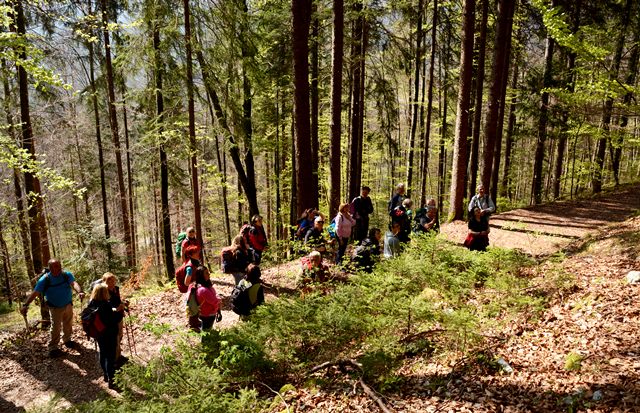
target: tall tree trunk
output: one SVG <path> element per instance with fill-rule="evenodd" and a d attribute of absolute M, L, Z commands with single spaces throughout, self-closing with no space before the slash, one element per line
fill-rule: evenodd
<path fill-rule="evenodd" d="M 318 85 L 319 77 L 319 46 L 320 24 L 318 13 L 318 6 L 319 0 L 312 0 L 311 46 L 311 80 L 310 84 L 311 110 L 311 156 L 313 180 L 309 183 L 313 193 L 319 194 L 319 140 L 318 136 L 319 120 L 319 89 Z"/>
<path fill-rule="evenodd" d="M 296 181 L 295 190 L 297 197 L 295 208 L 297 216 L 301 216 L 305 208 L 317 207 L 317 194 L 311 193 L 311 187 L 309 183 L 314 179 L 311 166 L 312 160 L 310 137 L 310 115 L 309 92 L 309 65 L 308 60 L 309 48 L 308 44 L 311 14 L 311 0 L 292 0 L 292 14 L 293 18 L 292 39 L 294 74 L 294 99 L 295 145 Z"/>
<path fill-rule="evenodd" d="M 161 210 L 161 230 L 166 276 L 169 280 L 173 279 L 175 271 L 174 262 L 174 252 L 172 240 L 169 204 L 168 162 L 163 133 L 164 129 L 164 109 L 163 80 L 164 66 L 161 55 L 160 46 L 160 40 L 159 21 L 153 22 L 154 73 L 155 75 L 155 87 L 156 111 L 158 126 L 158 135 L 160 136 L 159 149 L 160 170 Z"/>
<path fill-rule="evenodd" d="M 620 117 L 620 132 L 614 137 L 610 146 L 611 165 L 615 183 L 617 187 L 620 183 L 619 175 L 620 171 L 620 163 L 624 138 L 628 124 L 629 116 L 624 111 Z M 635 45 L 631 50 L 629 59 L 628 74 L 625 82 L 628 88 L 631 88 L 635 85 L 638 69 L 640 53 L 640 19 L 638 19 L 635 26 L 633 44 Z M 625 107 L 629 105 L 633 98 L 633 93 L 630 89 L 625 95 L 623 99 L 623 104 Z"/>
<path fill-rule="evenodd" d="M 363 11 L 363 3 L 359 0 L 353 4 L 353 11 L 355 18 L 354 33 L 353 37 L 354 45 L 352 49 L 352 87 L 351 110 L 351 150 L 349 164 L 349 187 L 348 198 L 352 199 L 358 195 L 360 191 L 361 179 L 361 174 L 362 144 L 361 139 L 364 133 L 361 129 L 363 125 L 363 91 L 364 77 L 363 66 L 365 55 L 365 19 Z"/>
<path fill-rule="evenodd" d="M 215 117 L 222 131 L 225 135 L 225 140 L 229 142 L 229 154 L 230 154 L 240 182 L 246 195 L 249 209 L 252 214 L 259 214 L 259 210 L 257 200 L 257 191 L 255 185 L 255 173 L 253 178 L 250 177 L 249 167 L 246 171 L 243 165 L 237 140 L 228 124 L 224 111 L 220 103 L 219 97 L 213 86 L 213 81 L 211 78 L 212 71 L 204 60 L 204 56 L 201 50 L 196 50 L 196 57 L 200 66 L 205 89 L 213 106 Z M 250 156 L 246 155 L 244 160 L 251 159 L 253 162 L 253 155 Z"/>
<path fill-rule="evenodd" d="M 412 111 L 411 126 L 409 140 L 409 149 L 407 169 L 407 196 L 410 197 L 412 189 L 413 169 L 416 136 L 417 128 L 419 121 L 419 113 L 420 71 L 422 60 L 422 41 L 423 37 L 422 30 L 423 8 L 424 0 L 418 0 L 418 12 L 416 27 L 416 50 L 414 62 L 413 97 L 412 104 Z"/>
<path fill-rule="evenodd" d="M 454 147 L 453 148 L 453 160 L 449 212 L 449 220 L 463 220 L 465 209 L 463 205 L 464 197 L 465 177 L 467 168 L 466 157 L 469 122 L 470 92 L 471 92 L 472 74 L 475 13 L 475 0 L 465 0 L 463 12 L 463 22 L 461 36 L 460 72 Z"/>
<path fill-rule="evenodd" d="M 197 234 L 198 242 L 203 246 L 203 239 L 201 219 L 200 191 L 197 158 L 197 149 L 195 125 L 195 113 L 194 92 L 192 59 L 192 45 L 189 0 L 183 0 L 184 12 L 184 17 L 186 61 L 186 80 L 188 107 L 188 124 L 190 159 L 191 182 L 194 210 L 194 224 Z"/>
<path fill-rule="evenodd" d="M 447 125 L 448 107 L 447 103 L 448 97 L 448 72 L 450 60 L 450 49 L 446 47 L 441 53 L 443 54 L 439 62 L 439 68 L 441 72 L 441 82 L 442 100 L 441 104 L 442 112 L 442 123 L 439 141 L 438 172 L 437 174 L 438 182 L 437 199 L 438 209 L 442 212 L 443 206 L 446 175 L 446 151 L 445 142 L 447 131 Z M 446 26 L 444 30 L 446 31 L 445 45 L 449 45 L 451 38 L 451 34 L 450 21 L 445 14 L 445 19 Z"/>
<path fill-rule="evenodd" d="M 331 102 L 331 108 L 330 133 L 331 137 L 330 158 L 330 181 L 331 185 L 330 194 L 330 216 L 333 217 L 337 214 L 340 202 L 341 188 L 341 139 L 342 125 L 341 121 L 342 111 L 342 84 L 344 41 L 344 0 L 333 0 L 333 31 L 332 54 Z"/>
<path fill-rule="evenodd" d="M 124 181 L 124 174 L 122 164 L 122 158 L 116 109 L 114 77 L 111 56 L 110 37 L 108 29 L 107 0 L 101 0 L 101 6 L 105 54 L 106 81 L 108 100 L 110 125 L 115 152 L 119 197 L 124 240 L 126 251 L 126 263 L 129 268 L 133 268 L 133 250 L 129 217 L 127 203 L 127 196 Z"/>
<path fill-rule="evenodd" d="M 516 115 L 515 111 L 517 102 L 515 95 L 511 97 L 509 108 L 509 113 L 508 124 L 505 142 L 505 158 L 503 178 L 500 192 L 502 196 L 506 196 L 510 199 L 512 199 L 511 181 L 510 177 L 512 150 L 514 139 L 514 132 L 516 119 Z M 517 87 L 518 73 L 518 65 L 515 61 L 513 71 L 511 89 L 515 91 Z"/>
<path fill-rule="evenodd" d="M 426 184 L 428 173 L 429 146 L 430 142 L 431 127 L 431 123 L 433 108 L 433 91 L 434 75 L 436 48 L 438 17 L 438 0 L 434 0 L 433 5 L 433 17 L 431 35 L 431 44 L 429 70 L 429 76 L 427 94 L 427 105 L 426 124 L 423 132 L 424 136 L 422 145 L 423 147 L 423 158 L 421 163 L 423 164 L 421 187 L 421 205 L 425 204 L 426 200 Z"/>
<path fill-rule="evenodd" d="M 602 122 L 603 136 L 598 139 L 595 157 L 595 169 L 592 181 L 593 193 L 599 193 L 602 189 L 602 175 L 607 144 L 607 140 L 610 139 L 610 126 L 614 101 L 613 97 L 608 97 L 605 102 L 602 118 Z M 626 0 L 624 13 L 621 17 L 621 25 L 616 45 L 612 68 L 610 71 L 610 81 L 617 81 L 619 72 L 627 29 L 629 24 L 632 0 Z"/>
<path fill-rule="evenodd" d="M 515 1 L 511 0 L 500 0 L 496 34 L 495 49 L 492 66 L 493 68 L 492 81 L 488 103 L 484 131 L 485 135 L 484 144 L 484 160 L 481 178 L 481 182 L 486 186 L 490 185 L 492 174 L 492 169 L 496 143 L 501 101 L 504 97 L 502 94 L 502 90 L 504 71 L 508 69 L 508 63 L 509 61 L 507 53 L 509 48 L 507 46 L 510 41 L 510 33 L 513 22 L 513 16 L 515 5 Z"/>
<path fill-rule="evenodd" d="M 130 224 L 132 249 L 133 256 L 132 257 L 133 266 L 137 266 L 136 239 L 136 231 L 134 211 L 133 174 L 132 176 L 131 161 L 130 144 L 128 123 L 126 103 L 124 79 L 123 78 L 123 83 L 121 88 L 123 117 L 123 123 L 125 138 L 126 164 L 127 174 L 127 186 L 128 200 Z"/>
<path fill-rule="evenodd" d="M 543 90 L 541 95 L 539 121 L 538 122 L 538 134 L 534 160 L 532 191 L 532 196 L 533 204 L 540 204 L 542 201 L 542 184 L 543 180 L 542 176 L 547 132 L 549 97 L 549 93 L 547 90 L 551 85 L 552 80 L 553 58 L 554 41 L 550 34 L 547 34 L 545 46 L 545 61 L 543 79 Z M 552 7 L 556 7 L 556 1 L 552 0 Z"/>
<path fill-rule="evenodd" d="M 101 201 L 105 239 L 105 243 L 107 250 L 107 268 L 111 270 L 112 260 L 113 259 L 110 239 L 110 230 L 107 195 L 104 158 L 102 142 L 98 98 L 98 94 L 95 79 L 95 69 L 94 64 L 95 58 L 93 46 L 93 42 L 87 42 L 89 54 L 89 67 L 90 85 L 92 93 L 92 102 L 94 115 L 96 142 L 97 142 L 98 158 L 100 174 Z"/>
<path fill-rule="evenodd" d="M 476 74 L 476 94 L 473 123 L 472 132 L 472 139 L 469 171 L 471 176 L 469 182 L 469 186 L 468 191 L 470 195 L 476 192 L 478 169 L 479 171 L 479 157 L 480 133 L 482 116 L 483 98 L 485 71 L 486 49 L 487 26 L 488 18 L 488 6 L 489 0 L 481 0 L 481 17 L 479 38 L 477 42 L 478 58 L 478 64 Z"/>

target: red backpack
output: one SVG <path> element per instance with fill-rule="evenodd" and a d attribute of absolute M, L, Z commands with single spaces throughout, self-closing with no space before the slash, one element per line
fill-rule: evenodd
<path fill-rule="evenodd" d="M 175 276 L 176 282 L 178 288 L 181 293 L 186 293 L 188 290 L 188 285 L 185 284 L 186 272 L 187 267 L 193 267 L 191 260 L 189 260 L 181 265 L 175 272 Z"/>

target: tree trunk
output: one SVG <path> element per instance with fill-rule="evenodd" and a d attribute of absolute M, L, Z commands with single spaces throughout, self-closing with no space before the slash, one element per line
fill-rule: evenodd
<path fill-rule="evenodd" d="M 330 136 L 331 141 L 330 154 L 330 182 L 331 184 L 329 206 L 330 204 L 330 216 L 333 217 L 337 214 L 340 202 L 341 188 L 341 138 L 342 126 L 341 122 L 342 110 L 342 84 L 344 41 L 344 0 L 333 0 L 333 33 L 332 56 L 331 99 L 331 111 Z"/>
<path fill-rule="evenodd" d="M 311 164 L 313 178 L 310 184 L 312 193 L 319 194 L 319 141 L 318 135 L 319 113 L 319 89 L 318 85 L 319 77 L 319 46 L 320 24 L 318 13 L 318 0 L 312 0 L 311 47 L 311 83 L 310 87 L 311 105 L 311 136 Z"/>
<path fill-rule="evenodd" d="M 430 142 L 431 123 L 433 108 L 433 91 L 434 75 L 436 48 L 438 17 L 438 0 L 434 0 L 433 5 L 433 17 L 431 35 L 431 44 L 429 70 L 429 76 L 427 94 L 427 106 L 426 123 L 424 131 L 423 145 L 423 158 L 421 163 L 423 167 L 422 173 L 421 190 L 421 205 L 426 202 L 426 184 L 428 173 L 429 146 Z"/>
<path fill-rule="evenodd" d="M 160 40 L 159 23 L 157 20 L 153 25 L 154 70 L 155 76 L 155 87 L 156 111 L 158 126 L 158 135 L 160 136 L 159 153 L 160 166 L 161 214 L 161 230 L 166 276 L 169 281 L 175 277 L 174 252 L 172 239 L 169 200 L 168 162 L 165 148 L 163 132 L 164 130 L 164 109 L 163 80 L 164 66 L 160 52 Z"/>
<path fill-rule="evenodd" d="M 463 23 L 461 36 L 460 72 L 455 135 L 455 141 L 453 149 L 453 160 L 449 212 L 449 220 L 463 220 L 465 208 L 463 204 L 464 198 L 465 177 L 467 168 L 466 157 L 469 122 L 470 92 L 471 92 L 474 36 L 475 8 L 475 0 L 465 0 L 463 12 Z"/>
<path fill-rule="evenodd" d="M 417 128 L 419 121 L 419 113 L 420 71 L 422 60 L 422 40 L 423 36 L 422 31 L 423 8 L 424 0 L 418 0 L 418 4 L 416 30 L 416 50 L 414 62 L 413 97 L 412 105 L 412 111 L 411 126 L 409 140 L 409 149 L 407 169 L 407 197 L 411 197 L 412 186 L 414 157 Z"/>
<path fill-rule="evenodd" d="M 360 193 L 361 178 L 362 144 L 361 140 L 363 135 L 362 131 L 364 110 L 363 105 L 363 93 L 364 75 L 365 41 L 365 19 L 363 11 L 363 3 L 359 0 L 354 3 L 353 12 L 355 16 L 355 22 L 353 39 L 354 43 L 352 50 L 352 87 L 351 110 L 351 148 L 349 164 L 349 186 L 348 199 L 354 199 Z"/>
<path fill-rule="evenodd" d="M 191 182 L 194 210 L 194 224 L 197 234 L 198 242 L 203 245 L 203 239 L 201 219 L 200 191 L 197 158 L 197 149 L 195 125 L 195 109 L 192 58 L 192 45 L 189 0 L 183 0 L 184 13 L 184 17 L 186 61 L 186 80 L 188 107 L 188 124 L 190 159 Z"/>
<path fill-rule="evenodd" d="M 598 139 L 595 157 L 595 169 L 592 181 L 593 193 L 599 193 L 602 189 L 602 175 L 606 150 L 607 140 L 610 139 L 610 126 L 614 100 L 613 97 L 608 97 L 605 102 L 602 118 L 602 122 L 603 136 Z M 619 72 L 627 29 L 629 24 L 632 0 L 627 0 L 624 13 L 621 17 L 621 25 L 617 40 L 613 64 L 610 74 L 610 80 L 613 81 L 617 80 Z"/>
<path fill-rule="evenodd" d="M 4 280 L 7 300 L 10 307 L 14 306 L 13 305 L 13 292 L 11 276 L 10 257 L 9 252 L 4 236 L 5 230 L 0 220 L 0 255 L 2 263 L 2 271 L 4 276 Z"/>
<path fill-rule="evenodd" d="M 110 126 L 114 145 L 116 160 L 117 180 L 124 239 L 126 250 L 126 264 L 130 269 L 134 267 L 133 260 L 133 250 L 129 217 L 127 205 L 127 198 L 124 181 L 124 176 L 122 164 L 122 159 L 116 108 L 114 79 L 111 55 L 110 38 L 108 28 L 107 0 L 101 0 L 101 6 L 105 54 L 106 81 L 108 100 Z"/>
<path fill-rule="evenodd" d="M 128 200 L 130 224 L 131 235 L 132 253 L 133 253 L 132 260 L 134 268 L 137 264 L 136 241 L 136 231 L 134 211 L 133 177 L 132 175 L 131 164 L 130 143 L 126 104 L 124 78 L 121 92 L 122 96 L 123 112 L 123 123 L 125 138 L 126 164 L 127 172 L 127 186 Z"/>
<path fill-rule="evenodd" d="M 485 135 L 484 144 L 484 160 L 481 178 L 481 182 L 486 186 L 490 185 L 492 174 L 492 169 L 496 143 L 501 101 L 504 97 L 502 94 L 502 90 L 504 71 L 508 69 L 508 56 L 504 56 L 508 53 L 508 47 L 506 47 L 510 41 L 510 33 L 513 22 L 513 16 L 515 5 L 515 1 L 511 0 L 500 0 L 495 47 L 492 66 L 493 68 L 492 81 L 488 103 L 484 131 Z"/>
<path fill-rule="evenodd" d="M 441 104 L 442 112 L 442 124 L 440 133 L 439 144 L 438 166 L 437 179 L 438 177 L 437 201 L 438 209 L 442 212 L 446 177 L 446 151 L 445 142 L 447 131 L 447 119 L 448 107 L 447 103 L 448 97 L 448 72 L 450 60 L 449 52 L 449 48 L 445 48 L 441 53 L 443 54 L 439 62 L 441 73 L 441 82 L 442 100 Z M 445 44 L 448 45 L 451 39 L 450 27 L 449 26 L 450 22 L 447 18 L 445 27 L 446 35 Z"/>
<path fill-rule="evenodd" d="M 90 85 L 92 93 L 92 101 L 95 123 L 95 130 L 98 153 L 98 158 L 100 174 L 101 201 L 105 239 L 105 243 L 107 250 L 107 268 L 111 270 L 112 260 L 112 251 L 110 241 L 110 233 L 106 186 L 105 167 L 104 157 L 101 137 L 100 114 L 99 116 L 98 95 L 95 79 L 95 71 L 94 64 L 95 56 L 92 42 L 87 42 L 88 51 L 89 51 Z"/>
<path fill-rule="evenodd" d="M 541 95 L 539 121 L 538 122 L 538 134 L 534 160 L 532 191 L 533 204 L 540 204 L 542 201 L 542 184 L 543 180 L 542 176 L 547 132 L 549 97 L 549 92 L 546 90 L 551 86 L 552 78 L 554 41 L 549 33 L 546 38 L 545 51 L 545 61 L 543 79 L 543 90 Z M 551 7 L 557 6 L 555 0 L 553 0 Z"/>
<path fill-rule="evenodd" d="M 515 109 L 516 109 L 517 100 L 515 96 L 512 96 L 510 101 L 508 125 L 506 134 L 505 155 L 504 171 L 503 176 L 501 192 L 500 192 L 502 196 L 506 196 L 510 199 L 512 199 L 511 181 L 510 175 L 512 150 L 514 140 L 513 136 L 515 127 L 516 117 Z M 516 62 L 513 71 L 512 84 L 511 86 L 512 90 L 516 90 L 518 77 L 518 66 Z"/>
<path fill-rule="evenodd" d="M 240 182 L 243 188 L 249 205 L 249 209 L 252 214 L 259 214 L 259 210 L 257 200 L 257 191 L 255 185 L 255 177 L 250 180 L 248 168 L 246 172 L 242 162 L 239 147 L 236 139 L 229 126 L 218 95 L 213 86 L 213 81 L 210 76 L 213 72 L 208 66 L 204 60 L 204 56 L 201 50 L 196 50 L 196 57 L 199 63 L 205 88 L 214 109 L 214 114 L 219 125 L 225 135 L 225 140 L 229 142 L 229 151 Z M 247 154 L 245 161 L 249 158 Z M 252 154 L 250 159 L 253 160 Z"/>
<path fill-rule="evenodd" d="M 311 147 L 310 140 L 310 115 L 309 92 L 309 65 L 308 60 L 309 48 L 308 44 L 311 12 L 311 0 L 292 0 L 292 41 L 294 72 L 294 97 L 295 147 L 296 181 L 295 190 L 297 198 L 295 207 L 296 215 L 301 216 L 305 208 L 317 207 L 317 194 L 312 193 L 309 183 L 313 180 Z"/>
<path fill-rule="evenodd" d="M 487 26 L 488 16 L 488 6 L 489 0 L 481 0 L 481 13 L 480 32 L 477 44 L 478 56 L 478 63 L 476 75 L 476 96 L 472 132 L 472 139 L 469 171 L 471 176 L 468 190 L 469 194 L 476 194 L 477 178 L 479 167 L 479 157 L 480 135 L 482 115 L 483 98 L 485 71 L 486 49 Z"/>

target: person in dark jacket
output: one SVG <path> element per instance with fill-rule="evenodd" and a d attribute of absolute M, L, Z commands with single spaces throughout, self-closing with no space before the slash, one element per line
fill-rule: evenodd
<path fill-rule="evenodd" d="M 351 205 L 352 215 L 356 222 L 354 234 L 354 239 L 357 241 L 362 241 L 367 235 L 369 224 L 369 216 L 374 211 L 372 202 L 369 196 L 370 190 L 369 186 L 361 186 L 361 194 L 353 199 Z"/>
<path fill-rule="evenodd" d="M 413 204 L 411 199 L 407 198 L 402 201 L 402 205 L 395 207 L 390 213 L 392 223 L 400 223 L 400 231 L 397 236 L 400 242 L 407 243 L 410 241 L 411 223 L 411 208 Z"/>
<path fill-rule="evenodd" d="M 109 388 L 116 389 L 114 382 L 117 340 L 118 332 L 118 324 L 122 319 L 123 315 L 114 308 L 109 301 L 110 297 L 108 286 L 104 283 L 100 283 L 94 287 L 88 307 L 97 308 L 100 319 L 105 327 L 101 337 L 97 339 L 100 356 L 100 364 L 103 371 L 104 379 L 108 384 Z"/>
<path fill-rule="evenodd" d="M 326 240 L 324 237 L 323 232 L 324 218 L 320 215 L 315 218 L 313 227 L 307 230 L 304 240 L 305 245 L 311 250 L 315 250 L 321 253 L 326 252 Z"/>
<path fill-rule="evenodd" d="M 399 183 L 396 187 L 396 191 L 395 193 L 390 200 L 388 204 L 388 212 L 390 213 L 397 207 L 401 205 L 406 198 L 405 191 L 405 186 L 403 183 Z"/>
<path fill-rule="evenodd" d="M 371 228 L 368 233 L 368 237 L 364 239 L 360 245 L 355 248 L 352 259 L 356 268 L 365 272 L 371 273 L 376 262 L 380 256 L 380 242 L 382 234 L 379 228 Z"/>
<path fill-rule="evenodd" d="M 249 302 L 250 302 L 252 310 L 265 302 L 264 293 L 264 288 L 261 282 L 261 271 L 258 265 L 250 264 L 247 268 L 246 274 L 243 280 L 242 279 L 238 286 L 242 286 L 248 289 Z"/>
<path fill-rule="evenodd" d="M 124 318 L 124 313 L 128 306 L 128 301 L 122 299 L 120 295 L 120 291 L 117 285 L 117 278 L 112 272 L 107 272 L 102 276 L 101 281 L 107 285 L 110 297 L 109 301 L 112 307 L 116 309 Z M 118 332 L 116 352 L 116 363 L 121 366 L 128 361 L 128 358 L 121 354 L 121 341 L 122 343 L 124 324 L 122 319 L 118 324 Z"/>
<path fill-rule="evenodd" d="M 439 221 L 438 210 L 436 206 L 435 199 L 430 198 L 427 202 L 425 207 L 417 211 L 415 217 L 416 225 L 413 232 L 420 233 L 428 233 L 433 232 L 438 233 L 440 230 Z"/>
<path fill-rule="evenodd" d="M 463 244 L 472 251 L 486 251 L 486 249 L 489 244 L 489 240 L 488 235 L 490 231 L 488 220 L 483 217 L 481 207 L 473 207 L 473 216 L 468 223 L 468 235 Z"/>

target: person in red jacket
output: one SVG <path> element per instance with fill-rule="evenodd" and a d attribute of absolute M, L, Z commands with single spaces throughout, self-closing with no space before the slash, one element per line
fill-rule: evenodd
<path fill-rule="evenodd" d="M 250 229 L 248 230 L 247 239 L 249 247 L 253 250 L 253 263 L 256 265 L 260 265 L 262 254 L 268 245 L 267 236 L 263 224 L 263 218 L 257 214 L 252 217 Z"/>
<path fill-rule="evenodd" d="M 188 227 L 186 233 L 187 231 L 187 236 L 182 243 L 181 249 L 181 253 L 182 263 L 184 263 L 191 258 L 202 262 L 202 245 L 196 236 L 196 230 L 192 227 Z"/>

